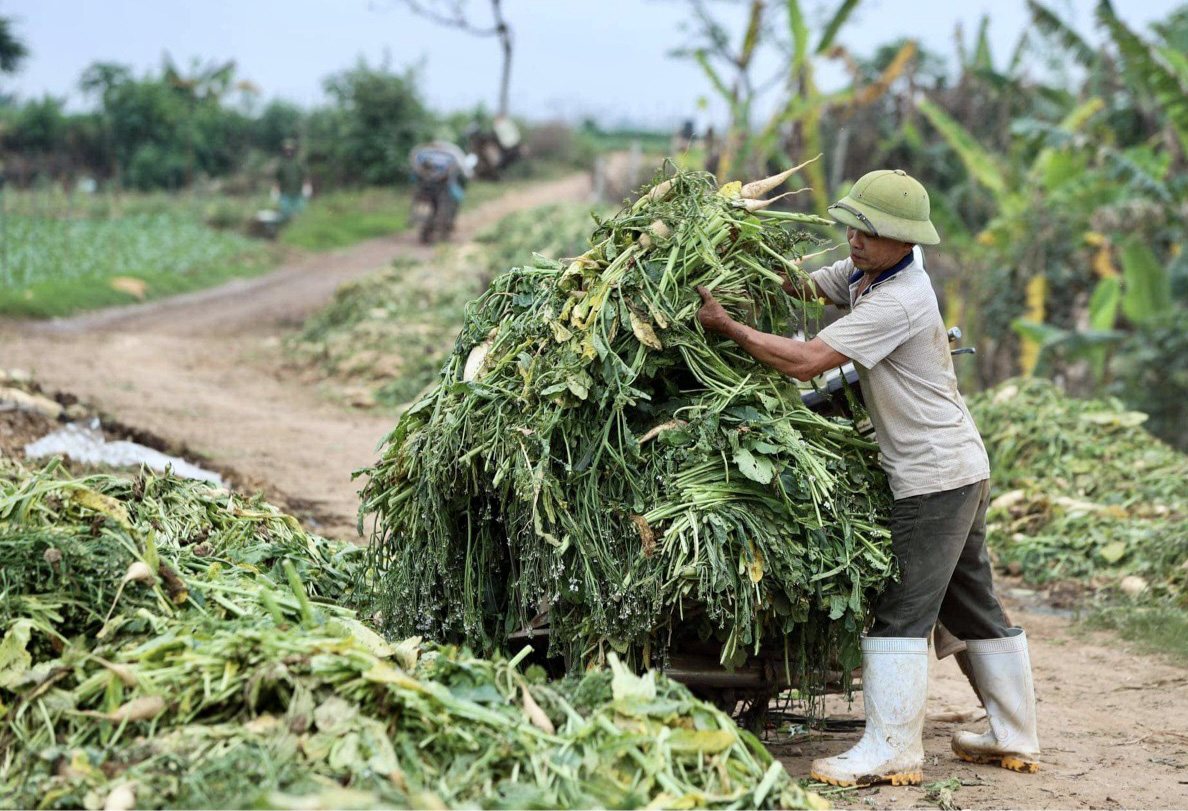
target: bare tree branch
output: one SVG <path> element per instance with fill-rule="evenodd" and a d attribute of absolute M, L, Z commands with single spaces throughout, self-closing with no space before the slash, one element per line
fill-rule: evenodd
<path fill-rule="evenodd" d="M 499 93 L 498 114 L 508 115 L 509 103 L 510 68 L 512 59 L 513 39 L 512 31 L 503 16 L 502 0 L 489 0 L 494 23 L 491 27 L 476 26 L 466 14 L 467 0 L 396 0 L 397 5 L 403 5 L 415 14 L 442 26 L 456 29 L 477 36 L 493 36 L 499 38 L 502 54 L 502 64 Z"/>
<path fill-rule="evenodd" d="M 466 0 L 438 0 L 432 3 L 427 3 L 420 0 L 400 0 L 401 4 L 409 8 L 412 12 L 437 24 L 458 29 L 477 36 L 499 36 L 502 24 L 498 19 L 494 26 L 488 28 L 474 25 L 466 16 L 465 12 Z M 439 5 L 443 10 L 437 9 Z"/>

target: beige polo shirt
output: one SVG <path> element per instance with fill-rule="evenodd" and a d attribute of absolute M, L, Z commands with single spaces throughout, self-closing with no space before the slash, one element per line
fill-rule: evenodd
<path fill-rule="evenodd" d="M 979 433 L 958 388 L 947 335 L 934 291 L 917 248 L 903 267 L 882 273 L 860 298 L 855 298 L 862 275 L 849 258 L 810 274 L 822 291 L 839 306 L 848 303 L 851 312 L 820 331 L 818 338 L 854 361 L 880 448 L 880 459 L 896 499 L 952 489 L 989 478 L 988 458 Z"/>

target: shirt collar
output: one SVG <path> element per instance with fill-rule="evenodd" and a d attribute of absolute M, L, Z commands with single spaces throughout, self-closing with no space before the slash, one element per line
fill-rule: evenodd
<path fill-rule="evenodd" d="M 915 251 L 914 249 L 906 254 L 897 264 L 881 273 L 869 286 L 863 293 L 863 296 L 878 285 L 888 280 L 912 264 L 914 260 Z M 849 278 L 848 284 L 852 285 L 859 281 L 863 275 L 863 271 L 856 269 Z"/>

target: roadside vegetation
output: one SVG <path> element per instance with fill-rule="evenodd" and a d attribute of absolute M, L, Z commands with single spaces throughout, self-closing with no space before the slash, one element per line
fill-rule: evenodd
<path fill-rule="evenodd" d="M 172 295 L 265 271 L 273 266 L 280 253 L 272 246 L 237 232 L 212 228 L 205 223 L 203 203 L 159 194 L 114 201 L 110 199 L 82 200 L 25 193 L 10 196 L 10 205 L 15 202 L 4 221 L 4 248 L 0 255 L 0 314 L 33 317 L 61 316 L 82 310 Z"/>
<path fill-rule="evenodd" d="M 1097 624 L 1115 628 L 1149 648 L 1188 658 L 1188 466 L 1188 456 L 1146 432 L 1147 415 L 1129 410 L 1117 398 L 1081 399 L 1064 396 L 1054 384 L 1036 379 L 1015 379 L 971 399 L 970 405 L 990 455 L 995 496 L 988 514 L 988 537 L 1000 568 L 1041 588 L 1069 586 L 1090 598 L 1083 606 Z"/>
<path fill-rule="evenodd" d="M 421 391 L 434 382 L 457 337 L 467 303 L 479 297 L 494 276 L 515 266 L 530 264 L 534 252 L 554 258 L 575 256 L 587 249 L 586 239 L 593 227 L 590 205 L 551 205 L 510 215 L 478 235 L 476 245 L 449 246 L 427 264 L 398 260 L 393 267 L 340 287 L 327 307 L 308 320 L 288 344 L 296 364 L 329 381 L 338 396 L 358 407 L 399 407 L 416 398 Z"/>

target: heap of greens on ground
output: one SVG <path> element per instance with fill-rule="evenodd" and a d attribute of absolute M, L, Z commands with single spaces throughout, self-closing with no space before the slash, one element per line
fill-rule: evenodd
<path fill-rule="evenodd" d="M 867 605 L 893 570 L 885 526 L 890 496 L 874 450 L 847 422 L 822 418 L 805 408 L 793 381 L 755 362 L 731 342 L 704 334 L 694 316 L 701 302 L 694 285 L 707 285 L 731 313 L 776 334 L 815 315 L 820 303 L 795 301 L 782 292 L 780 272 L 802 277 L 797 262 L 811 238 L 782 224 L 816 218 L 764 210 L 756 197 L 779 182 L 720 187 L 706 172 L 677 172 L 596 228 L 587 251 L 567 265 L 544 259 L 497 276 L 486 293 L 467 308 L 465 323 L 436 387 L 401 416 L 363 490 L 360 522 L 372 521 L 368 580 L 358 594 L 363 608 L 392 639 L 415 633 L 495 652 L 547 604 L 550 650 L 576 668 L 603 661 L 614 651 L 636 667 L 665 663 L 669 651 L 690 639 L 720 645 L 722 663 L 734 667 L 759 650 L 783 661 L 794 678 L 857 665 Z"/>
<path fill-rule="evenodd" d="M 1158 598 L 1188 607 L 1188 458 L 1142 428 L 1147 415 L 1127 410 L 1119 401 L 1066 398 L 1050 381 L 1018 379 L 972 398 L 970 404 L 990 456 L 996 496 L 989 511 L 989 536 L 1001 564 L 1017 571 L 1033 582 L 1066 579 L 1085 579 Z"/>
<path fill-rule="evenodd" d="M 105 475 L 69 478 L 54 463 L 37 473 L 6 465 L 0 472 L 0 796 L 5 807 L 75 808 L 238 807 L 821 807 L 821 799 L 800 790 L 765 749 L 721 712 L 692 698 L 684 687 L 654 674 L 638 677 L 621 666 L 550 684 L 541 670 L 510 659 L 476 659 L 456 648 L 421 645 L 417 638 L 389 645 L 342 606 L 364 560 L 363 549 L 309 535 L 291 518 L 260 500 L 146 471 L 131 479 Z"/>
<path fill-rule="evenodd" d="M 513 265 L 530 261 L 533 250 L 550 257 L 573 256 L 585 250 L 591 222 L 589 206 L 573 204 L 555 204 L 509 215 L 477 237 L 478 246 L 452 247 L 425 264 L 399 259 L 391 268 L 340 287 L 330 305 L 310 319 L 288 345 L 294 357 L 339 384 L 356 387 L 349 398 L 357 404 L 403 405 L 416 398 L 436 379 L 462 325 L 466 303 L 479 296 L 491 277 Z"/>

